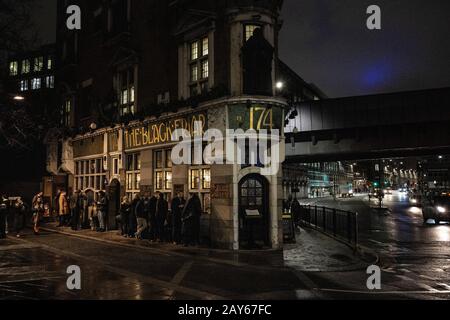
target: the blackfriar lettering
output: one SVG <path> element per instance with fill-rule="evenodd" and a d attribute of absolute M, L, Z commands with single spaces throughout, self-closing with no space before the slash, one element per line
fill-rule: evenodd
<path fill-rule="evenodd" d="M 189 115 L 185 117 L 179 117 L 159 122 L 150 122 L 138 127 L 132 127 L 126 130 L 124 134 L 125 142 L 125 147 L 127 150 L 165 143 L 170 143 L 173 132 L 178 129 L 184 129 L 191 133 L 193 137 L 196 133 L 195 121 L 202 123 L 202 130 L 201 135 L 207 130 L 207 117 L 204 113 Z"/>

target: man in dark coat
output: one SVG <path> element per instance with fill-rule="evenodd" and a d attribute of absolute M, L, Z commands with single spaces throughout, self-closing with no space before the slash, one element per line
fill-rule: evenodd
<path fill-rule="evenodd" d="M 21 237 L 21 232 L 24 228 L 25 226 L 26 214 L 26 207 L 24 203 L 21 198 L 18 198 L 15 202 L 13 207 L 14 219 L 14 228 L 16 233 L 16 237 L 19 238 Z"/>
<path fill-rule="evenodd" d="M 192 194 L 185 207 L 182 215 L 183 227 L 183 235 L 184 245 L 187 246 L 192 244 L 197 245 L 199 244 L 200 232 L 200 221 L 202 210 L 200 198 L 197 194 Z"/>
<path fill-rule="evenodd" d="M 125 196 L 122 201 L 120 206 L 120 210 L 121 230 L 121 235 L 125 237 L 128 237 L 130 233 L 129 228 L 129 218 L 131 210 L 131 204 L 129 201 L 128 196 Z"/>
<path fill-rule="evenodd" d="M 137 205 L 140 201 L 140 197 L 139 195 L 135 195 L 135 196 L 131 203 L 131 208 L 129 216 L 129 221 L 128 236 L 131 238 L 135 237 L 135 235 L 137 231 L 137 227 L 136 208 Z"/>
<path fill-rule="evenodd" d="M 80 190 L 77 190 L 73 195 L 70 200 L 71 218 L 71 229 L 75 231 L 79 230 L 78 229 L 79 224 L 80 220 L 80 214 L 83 204 L 83 198 Z"/>
<path fill-rule="evenodd" d="M 180 191 L 177 195 L 172 201 L 171 207 L 172 215 L 172 236 L 174 244 L 180 244 L 182 241 L 182 215 L 184 208 L 186 202 L 183 197 L 183 195 Z"/>
<path fill-rule="evenodd" d="M 9 202 L 8 198 L 4 195 L 0 198 L 0 239 L 2 239 L 6 238 L 6 221 L 8 214 L 9 206 Z"/>
<path fill-rule="evenodd" d="M 150 199 L 148 203 L 149 208 L 148 209 L 148 215 L 149 215 L 148 219 L 150 226 L 150 239 L 151 241 L 155 241 L 157 237 L 157 217 L 156 219 L 157 203 L 158 199 L 154 194 Z"/>
<path fill-rule="evenodd" d="M 157 241 L 162 242 L 164 241 L 165 226 L 166 220 L 167 222 L 168 210 L 168 203 L 164 198 L 164 194 L 160 193 L 159 192 L 156 208 L 156 218 L 157 232 L 156 237 Z"/>

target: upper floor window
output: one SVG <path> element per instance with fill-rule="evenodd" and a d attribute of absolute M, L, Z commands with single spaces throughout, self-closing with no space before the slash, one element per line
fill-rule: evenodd
<path fill-rule="evenodd" d="M 26 74 L 30 73 L 31 67 L 30 61 L 27 59 L 22 61 L 22 74 Z"/>
<path fill-rule="evenodd" d="M 47 62 L 47 66 L 48 70 L 52 70 L 53 68 L 53 61 L 52 57 L 48 57 Z"/>
<path fill-rule="evenodd" d="M 46 87 L 49 88 L 54 88 L 54 76 L 47 76 L 46 79 Z"/>
<path fill-rule="evenodd" d="M 41 78 L 33 78 L 31 81 L 31 86 L 32 90 L 42 89 L 41 88 Z"/>
<path fill-rule="evenodd" d="M 61 108 L 61 123 L 62 125 L 67 127 L 71 125 L 71 114 L 72 108 L 71 101 L 72 100 L 68 99 L 63 103 L 63 105 Z"/>
<path fill-rule="evenodd" d="M 10 62 L 9 67 L 9 74 L 12 76 L 16 76 L 18 73 L 18 62 L 16 61 L 12 61 L 14 62 Z"/>
<path fill-rule="evenodd" d="M 262 27 L 259 25 L 247 24 L 249 25 L 245 25 L 245 41 L 248 41 L 253 35 L 256 29 L 260 29 Z"/>
<path fill-rule="evenodd" d="M 34 59 L 34 70 L 35 72 L 39 72 L 43 70 L 44 65 L 44 61 L 43 57 L 38 57 Z"/>
<path fill-rule="evenodd" d="M 119 74 L 120 92 L 120 115 L 123 116 L 127 114 L 136 114 L 135 100 L 135 96 L 134 73 L 134 66 L 124 71 Z"/>
<path fill-rule="evenodd" d="M 21 81 L 20 82 L 20 91 L 27 91 L 29 89 L 28 86 L 28 80 L 23 80 Z"/>
<path fill-rule="evenodd" d="M 190 81 L 189 85 L 190 89 L 190 95 L 193 96 L 200 94 L 200 93 L 208 91 L 209 65 L 209 40 L 207 36 L 190 43 L 190 60 L 189 64 L 190 68 Z"/>

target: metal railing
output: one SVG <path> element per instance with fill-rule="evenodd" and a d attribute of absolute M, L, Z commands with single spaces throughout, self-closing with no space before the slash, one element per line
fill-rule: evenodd
<path fill-rule="evenodd" d="M 338 209 L 315 206 L 301 206 L 299 221 L 301 225 L 315 229 L 346 243 L 356 248 L 358 244 L 358 214 L 354 212 L 340 210 Z"/>

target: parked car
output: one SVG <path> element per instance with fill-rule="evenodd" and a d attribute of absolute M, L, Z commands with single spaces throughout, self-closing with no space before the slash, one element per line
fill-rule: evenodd
<path fill-rule="evenodd" d="M 422 211 L 423 213 L 424 223 L 427 223 L 430 219 L 434 220 L 436 224 L 440 224 L 441 221 L 445 221 L 450 222 L 450 194 L 447 193 L 435 196 L 429 196 L 423 200 L 423 207 Z"/>

